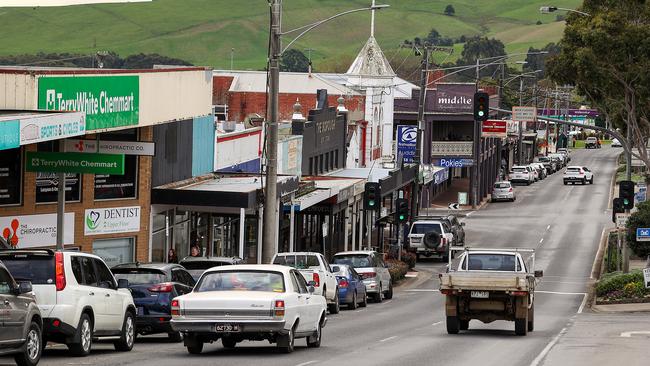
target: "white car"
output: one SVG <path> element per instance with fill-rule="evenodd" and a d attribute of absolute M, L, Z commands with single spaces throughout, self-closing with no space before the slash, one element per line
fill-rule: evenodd
<path fill-rule="evenodd" d="M 523 183 L 529 185 L 535 181 L 534 174 L 531 167 L 527 166 L 513 166 L 510 174 L 509 175 L 509 181 L 513 183 Z"/>
<path fill-rule="evenodd" d="M 171 303 L 172 329 L 184 333 L 184 343 L 189 353 L 197 354 L 202 352 L 204 343 L 221 339 L 223 346 L 230 349 L 243 340 L 266 340 L 277 345 L 281 351 L 288 353 L 293 351 L 295 338 L 307 338 L 307 347 L 320 347 L 322 330 L 327 321 L 326 314 L 327 305 L 324 296 L 314 295 L 314 287 L 308 285 L 303 276 L 294 268 L 277 265 L 237 265 L 216 267 L 208 270 L 203 274 L 191 293 L 173 299 Z"/>
<path fill-rule="evenodd" d="M 326 297 L 330 313 L 335 314 L 339 314 L 340 308 L 338 293 L 338 282 L 334 273 L 332 273 L 329 263 L 321 253 L 313 252 L 287 252 L 283 253 L 277 253 L 273 258 L 271 262 L 273 264 L 288 266 L 297 269 L 304 277 L 307 282 L 312 284 L 315 288 L 315 294 Z"/>
<path fill-rule="evenodd" d="M 354 268 L 357 273 L 361 276 L 366 287 L 366 292 L 374 297 L 375 302 L 380 302 L 384 299 L 392 299 L 393 295 L 393 288 L 390 273 L 380 254 L 375 251 L 349 251 L 335 254 L 332 260 L 333 264 L 344 264 Z"/>
<path fill-rule="evenodd" d="M 110 270 L 100 257 L 86 253 L 71 251 L 33 250 L 14 250 L 0 252 L 0 259 L 10 271 L 14 277 L 31 281 L 38 305 L 43 318 L 43 345 L 49 341 L 66 344 L 73 355 L 84 356 L 90 354 L 92 342 L 97 338 L 106 337 L 112 338 L 116 351 L 131 351 L 135 338 L 135 324 L 136 308 L 126 280 L 116 281 Z"/>
<path fill-rule="evenodd" d="M 446 261 L 449 256 L 449 248 L 454 242 L 454 236 L 449 226 L 443 221 L 438 218 L 429 219 L 425 217 L 415 219 L 412 224 L 408 235 L 409 245 L 409 250 L 416 254 L 418 261 L 421 256 L 430 257 L 438 257 Z"/>
<path fill-rule="evenodd" d="M 502 200 L 510 201 L 514 202 L 516 199 L 516 195 L 514 189 L 512 185 L 509 181 L 498 181 L 494 183 L 493 190 L 491 196 L 491 201 L 494 202 Z"/>
<path fill-rule="evenodd" d="M 583 185 L 587 183 L 593 184 L 594 175 L 587 167 L 581 166 L 568 166 L 564 173 L 563 180 L 565 186 L 569 183 L 575 184 L 575 183 L 579 182 Z"/>
<path fill-rule="evenodd" d="M 622 147 L 622 145 L 620 141 L 618 139 L 614 138 L 611 143 L 611 147 Z"/>

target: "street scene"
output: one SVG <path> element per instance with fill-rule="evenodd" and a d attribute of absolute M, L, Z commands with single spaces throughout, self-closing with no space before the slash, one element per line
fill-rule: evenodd
<path fill-rule="evenodd" d="M 646 195 L 650 169 L 646 40 L 650 38 L 650 4 L 636 1 L 504 1 L 487 8 L 481 1 L 405 1 L 275 0 L 245 5 L 225 0 L 175 2 L 168 0 L 8 0 L 0 3 L 0 31 L 7 35 L 0 52 L 0 280 L 0 365 L 232 365 L 251 364 L 308 366 L 321 364 L 404 365 L 646 365 L 650 357 L 650 205 Z M 97 28 L 86 35 L 73 31 L 90 25 Z"/>

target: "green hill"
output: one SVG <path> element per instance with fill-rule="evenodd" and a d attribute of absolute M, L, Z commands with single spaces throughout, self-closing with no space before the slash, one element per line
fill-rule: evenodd
<path fill-rule="evenodd" d="M 57 8 L 0 8 L 0 55 L 43 52 L 93 53 L 96 49 L 114 51 L 123 56 L 138 53 L 154 53 L 187 60 L 198 65 L 208 65 L 218 68 L 229 68 L 231 51 L 234 47 L 234 64 L 236 69 L 262 69 L 265 65 L 267 44 L 269 7 L 266 0 L 155 0 L 150 3 L 138 3 L 78 6 Z M 507 46 L 508 52 L 525 52 L 529 46 L 539 47 L 561 38 L 564 23 L 556 21 L 556 14 L 540 14 L 538 10 L 541 5 L 548 5 L 547 1 L 525 0 L 386 0 L 377 2 L 390 4 L 390 8 L 377 12 L 376 37 L 384 50 L 396 49 L 402 40 L 426 36 L 431 28 L 435 28 L 445 37 L 481 34 L 501 39 Z M 369 35 L 370 13 L 362 12 L 337 19 L 311 32 L 294 46 L 299 49 L 312 48 L 315 67 L 352 60 Z M 288 30 L 346 10 L 368 6 L 371 0 L 284 0 L 283 29 Z M 582 0 L 556 0 L 552 5 L 574 9 Z M 455 16 L 446 16 L 442 12 L 448 3 L 455 7 Z M 463 48 L 457 45 L 457 54 Z M 544 24 L 535 25 L 538 20 Z"/>

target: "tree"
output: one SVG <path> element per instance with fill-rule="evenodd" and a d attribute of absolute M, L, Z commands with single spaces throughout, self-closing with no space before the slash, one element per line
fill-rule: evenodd
<path fill-rule="evenodd" d="M 455 15 L 455 10 L 453 6 L 454 5 L 448 4 L 450 5 L 447 5 L 444 11 L 444 14 L 448 16 L 452 16 Z"/>
<path fill-rule="evenodd" d="M 527 52 L 526 62 L 523 66 L 523 72 L 532 72 L 538 70 L 543 70 L 537 74 L 539 79 L 543 79 L 545 76 L 545 64 L 547 59 L 552 56 L 559 54 L 560 50 L 559 44 L 553 43 L 549 43 L 541 49 L 537 49 L 532 47 Z M 549 52 L 543 55 L 539 53 L 543 51 Z"/>
<path fill-rule="evenodd" d="M 646 201 L 647 202 L 642 202 L 637 205 L 638 211 L 632 214 L 627 221 L 626 226 L 627 227 L 626 236 L 627 242 L 630 248 L 637 256 L 642 257 L 650 256 L 650 242 L 646 241 L 636 241 L 636 228 L 646 228 L 650 227 L 650 202 Z"/>
<path fill-rule="evenodd" d="M 468 38 L 464 46 L 460 57 L 457 62 L 458 66 L 475 64 L 477 59 L 483 59 L 488 58 L 491 59 L 481 62 L 483 65 L 497 60 L 496 56 L 502 56 L 506 55 L 504 44 L 500 40 L 477 36 L 477 37 Z M 500 66 L 501 65 L 491 65 L 493 66 L 482 67 L 479 74 L 480 78 L 487 77 L 492 77 Z M 469 80 L 474 80 L 475 76 L 475 70 L 473 69 L 463 73 Z"/>
<path fill-rule="evenodd" d="M 309 59 L 300 50 L 294 49 L 290 49 L 283 53 L 280 62 L 280 71 L 297 72 L 307 72 L 309 68 Z"/>
<path fill-rule="evenodd" d="M 612 121 L 619 121 L 627 131 L 627 137 L 638 150 L 632 154 L 650 168 L 650 163 L 646 142 L 650 129 L 650 75 L 647 71 L 650 67 L 650 3 L 636 0 L 585 0 L 581 10 L 591 15 L 585 16 L 573 13 L 567 16 L 564 35 L 560 43 L 561 52 L 547 61 L 547 70 L 552 79 L 558 83 L 574 85 L 579 93 L 586 96 L 598 110 Z"/>

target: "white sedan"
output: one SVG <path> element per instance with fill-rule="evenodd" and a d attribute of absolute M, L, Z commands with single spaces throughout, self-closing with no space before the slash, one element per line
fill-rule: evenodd
<path fill-rule="evenodd" d="M 622 146 L 621 142 L 617 139 L 615 138 L 613 139 L 612 140 L 611 147 L 622 147 Z"/>
<path fill-rule="evenodd" d="M 269 341 L 276 344 L 281 351 L 288 353 L 293 351 L 295 338 L 307 338 L 307 347 L 319 347 L 321 342 L 322 328 L 326 323 L 326 301 L 323 296 L 315 295 L 313 285 L 307 283 L 302 275 L 293 268 L 277 265 L 235 265 L 215 267 L 204 272 L 191 293 L 173 299 L 171 303 L 172 329 L 184 333 L 184 343 L 189 353 L 194 354 L 202 353 L 204 343 L 221 339 L 223 346 L 230 349 L 243 340 Z"/>

